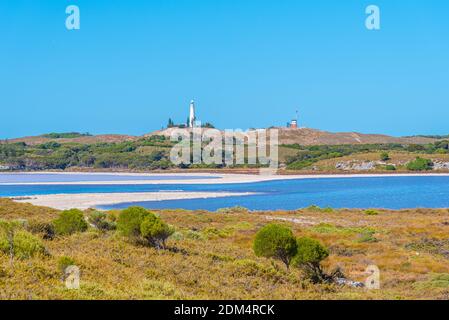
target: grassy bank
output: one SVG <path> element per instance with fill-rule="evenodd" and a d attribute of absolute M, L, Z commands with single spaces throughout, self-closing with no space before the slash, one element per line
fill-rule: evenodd
<path fill-rule="evenodd" d="M 11 258 L 7 253 L 0 253 L 0 298 L 5 299 L 14 298 L 27 299 L 312 299 L 449 299 L 449 211 L 445 209 L 422 209 L 395 211 L 332 210 L 311 207 L 303 210 L 287 212 L 248 212 L 244 209 L 222 210 L 218 212 L 167 210 L 157 212 L 163 220 L 175 228 L 175 233 L 167 240 L 167 249 L 161 250 L 129 242 L 115 231 L 100 231 L 90 226 L 85 232 L 41 240 L 47 251 L 29 258 Z M 339 267 L 348 279 L 363 282 L 367 276 L 364 271 L 369 264 L 376 264 L 380 270 L 381 290 L 371 290 L 329 284 L 315 285 L 303 280 L 300 269 L 292 268 L 289 272 L 279 261 L 255 256 L 252 247 L 256 232 L 265 225 L 274 221 L 289 226 L 296 236 L 308 236 L 317 239 L 329 249 L 330 255 L 322 264 L 327 271 Z M 28 225 L 51 222 L 58 215 L 58 211 L 0 199 L 0 219 L 8 221 L 26 218 Z M 66 258 L 81 268 L 81 289 L 67 290 L 62 280 L 61 262 Z M 118 212 L 108 212 L 114 216 Z"/>

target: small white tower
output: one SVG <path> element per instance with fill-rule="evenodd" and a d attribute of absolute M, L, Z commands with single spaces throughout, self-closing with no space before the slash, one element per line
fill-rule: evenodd
<path fill-rule="evenodd" d="M 190 128 L 193 128 L 195 123 L 196 118 L 195 115 L 195 104 L 194 100 L 191 100 L 190 105 L 189 122 L 188 124 Z"/>

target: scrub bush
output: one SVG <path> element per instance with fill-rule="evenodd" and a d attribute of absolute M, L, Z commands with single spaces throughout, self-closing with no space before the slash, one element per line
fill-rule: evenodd
<path fill-rule="evenodd" d="M 45 254 L 46 250 L 42 242 L 39 238 L 24 230 L 20 224 L 14 221 L 10 222 L 2 221 L 0 223 L 0 249 L 3 253 L 8 254 L 12 257 L 17 257 L 23 259 L 29 258 L 37 254 Z"/>
<path fill-rule="evenodd" d="M 102 212 L 94 211 L 88 215 L 88 222 L 93 225 L 96 229 L 103 231 L 107 231 L 116 229 L 116 224 L 112 221 L 110 221 L 108 215 Z"/>
<path fill-rule="evenodd" d="M 367 215 L 374 216 L 379 214 L 380 213 L 376 210 L 372 209 L 368 209 L 363 212 Z"/>
<path fill-rule="evenodd" d="M 432 170 L 433 164 L 431 160 L 430 159 L 426 159 L 419 157 L 418 157 L 413 161 L 409 162 L 406 167 L 407 167 L 408 170 L 415 171 L 421 171 Z"/>
<path fill-rule="evenodd" d="M 390 157 L 388 153 L 386 152 L 382 152 L 380 155 L 380 160 L 382 161 L 386 161 L 390 160 Z"/>
<path fill-rule="evenodd" d="M 268 224 L 259 231 L 256 235 L 253 247 L 256 256 L 262 256 L 268 258 L 274 258 L 282 261 L 288 270 L 292 257 L 297 253 L 297 244 L 294 236 L 291 230 L 284 226 L 277 224 Z"/>
<path fill-rule="evenodd" d="M 118 231 L 123 235 L 129 238 L 130 240 L 152 246 L 158 249 L 165 248 L 165 242 L 168 237 L 174 233 L 174 229 L 167 224 L 159 217 L 153 213 L 141 207 L 130 207 L 130 208 L 123 210 L 118 217 L 117 226 Z"/>
<path fill-rule="evenodd" d="M 75 265 L 75 261 L 71 257 L 65 256 L 63 256 L 58 259 L 58 269 L 62 272 L 64 272 L 67 267 L 73 265 Z"/>
<path fill-rule="evenodd" d="M 84 216 L 82 211 L 77 209 L 73 209 L 69 210 L 65 210 L 60 213 L 58 218 L 53 221 L 54 228 L 56 234 L 61 235 L 70 235 L 77 232 L 83 232 L 87 230 L 88 226 L 87 222 L 85 221 Z"/>
<path fill-rule="evenodd" d="M 292 260 L 292 265 L 293 265 L 301 269 L 304 273 L 304 277 L 309 280 L 313 283 L 327 282 L 331 277 L 325 274 L 321 266 L 321 261 L 325 259 L 329 256 L 329 250 L 325 247 L 318 241 L 314 239 L 306 237 L 301 238 L 297 239 L 297 251 L 295 255 Z"/>
<path fill-rule="evenodd" d="M 138 238 L 140 235 L 140 228 L 143 221 L 145 217 L 151 213 L 149 211 L 141 207 L 130 207 L 121 211 L 117 220 L 117 228 L 120 233 L 125 236 L 131 238 Z"/>
<path fill-rule="evenodd" d="M 151 213 L 145 217 L 140 227 L 141 236 L 151 245 L 157 248 L 165 248 L 165 242 L 168 237 L 174 233 L 174 230 L 160 218 L 155 215 Z"/>
<path fill-rule="evenodd" d="M 19 230 L 21 231 L 16 232 L 14 236 L 14 254 L 16 257 L 24 259 L 29 258 L 37 254 L 45 254 L 46 250 L 40 239 L 32 234 L 24 230 Z"/>

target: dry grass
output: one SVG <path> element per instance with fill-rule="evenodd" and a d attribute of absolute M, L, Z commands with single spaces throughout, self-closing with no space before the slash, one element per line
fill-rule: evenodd
<path fill-rule="evenodd" d="M 395 211 L 378 210 L 378 215 L 367 215 L 361 210 L 320 211 L 312 208 L 289 212 L 264 212 L 250 213 L 243 211 L 216 213 L 201 211 L 159 211 L 164 220 L 176 227 L 177 232 L 168 242 L 170 250 L 157 250 L 128 243 L 114 232 L 102 233 L 96 230 L 44 242 L 51 255 L 16 261 L 12 265 L 7 257 L 0 254 L 0 297 L 4 299 L 12 298 L 25 299 L 443 299 L 449 297 L 449 260 L 445 247 L 449 232 L 449 211 L 445 209 L 438 210 L 426 209 Z M 331 254 L 324 264 L 328 270 L 340 266 L 348 278 L 363 282 L 367 275 L 363 272 L 369 264 L 377 264 L 381 272 L 381 290 L 357 289 L 330 285 L 314 286 L 301 281 L 301 273 L 297 270 L 285 271 L 281 264 L 268 259 L 255 257 L 252 251 L 252 242 L 258 229 L 271 219 L 289 225 L 297 236 L 306 235 L 319 239 L 330 248 Z M 0 219 L 31 218 L 49 222 L 55 215 L 56 210 L 15 203 L 9 200 L 0 200 Z M 64 287 L 58 267 L 58 259 L 63 256 L 71 257 L 81 269 L 81 290 L 69 290 Z M 360 241 L 360 237 L 368 229 L 377 241 L 373 242 Z"/>
<path fill-rule="evenodd" d="M 57 214 L 59 210 L 43 207 L 39 207 L 24 203 L 18 203 L 5 198 L 0 198 L 0 219 L 7 219 L 11 220 L 14 219 L 30 219 L 38 221 L 47 221 L 53 219 Z"/>

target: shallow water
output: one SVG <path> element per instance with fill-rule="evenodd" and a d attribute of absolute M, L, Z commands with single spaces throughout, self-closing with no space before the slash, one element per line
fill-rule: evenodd
<path fill-rule="evenodd" d="M 111 181 L 127 181 L 136 180 L 140 181 L 161 180 L 185 180 L 208 179 L 213 179 L 217 177 L 209 176 L 179 176 L 155 175 L 149 176 L 126 174 L 128 175 L 100 174 L 69 174 L 35 173 L 31 174 L 21 173 L 4 173 L 0 175 L 0 183 L 37 183 L 76 182 L 89 182 L 94 181 L 98 182 Z"/>
<path fill-rule="evenodd" d="M 306 207 L 310 205 L 329 206 L 336 208 L 382 208 L 397 209 L 423 207 L 436 208 L 449 208 L 449 177 L 420 176 L 418 177 L 371 177 L 287 180 L 238 184 L 218 184 L 196 185 L 179 184 L 173 185 L 101 185 L 101 181 L 95 185 L 16 185 L 0 186 L 0 196 L 15 196 L 62 193 L 85 193 L 152 192 L 172 190 L 181 191 L 216 191 L 239 192 L 256 192 L 257 195 L 202 199 L 160 201 L 116 204 L 102 207 L 106 209 L 126 207 L 130 205 L 138 205 L 150 208 L 178 208 L 215 210 L 223 207 L 242 206 L 255 210 L 273 210 L 280 209 L 291 210 Z"/>

